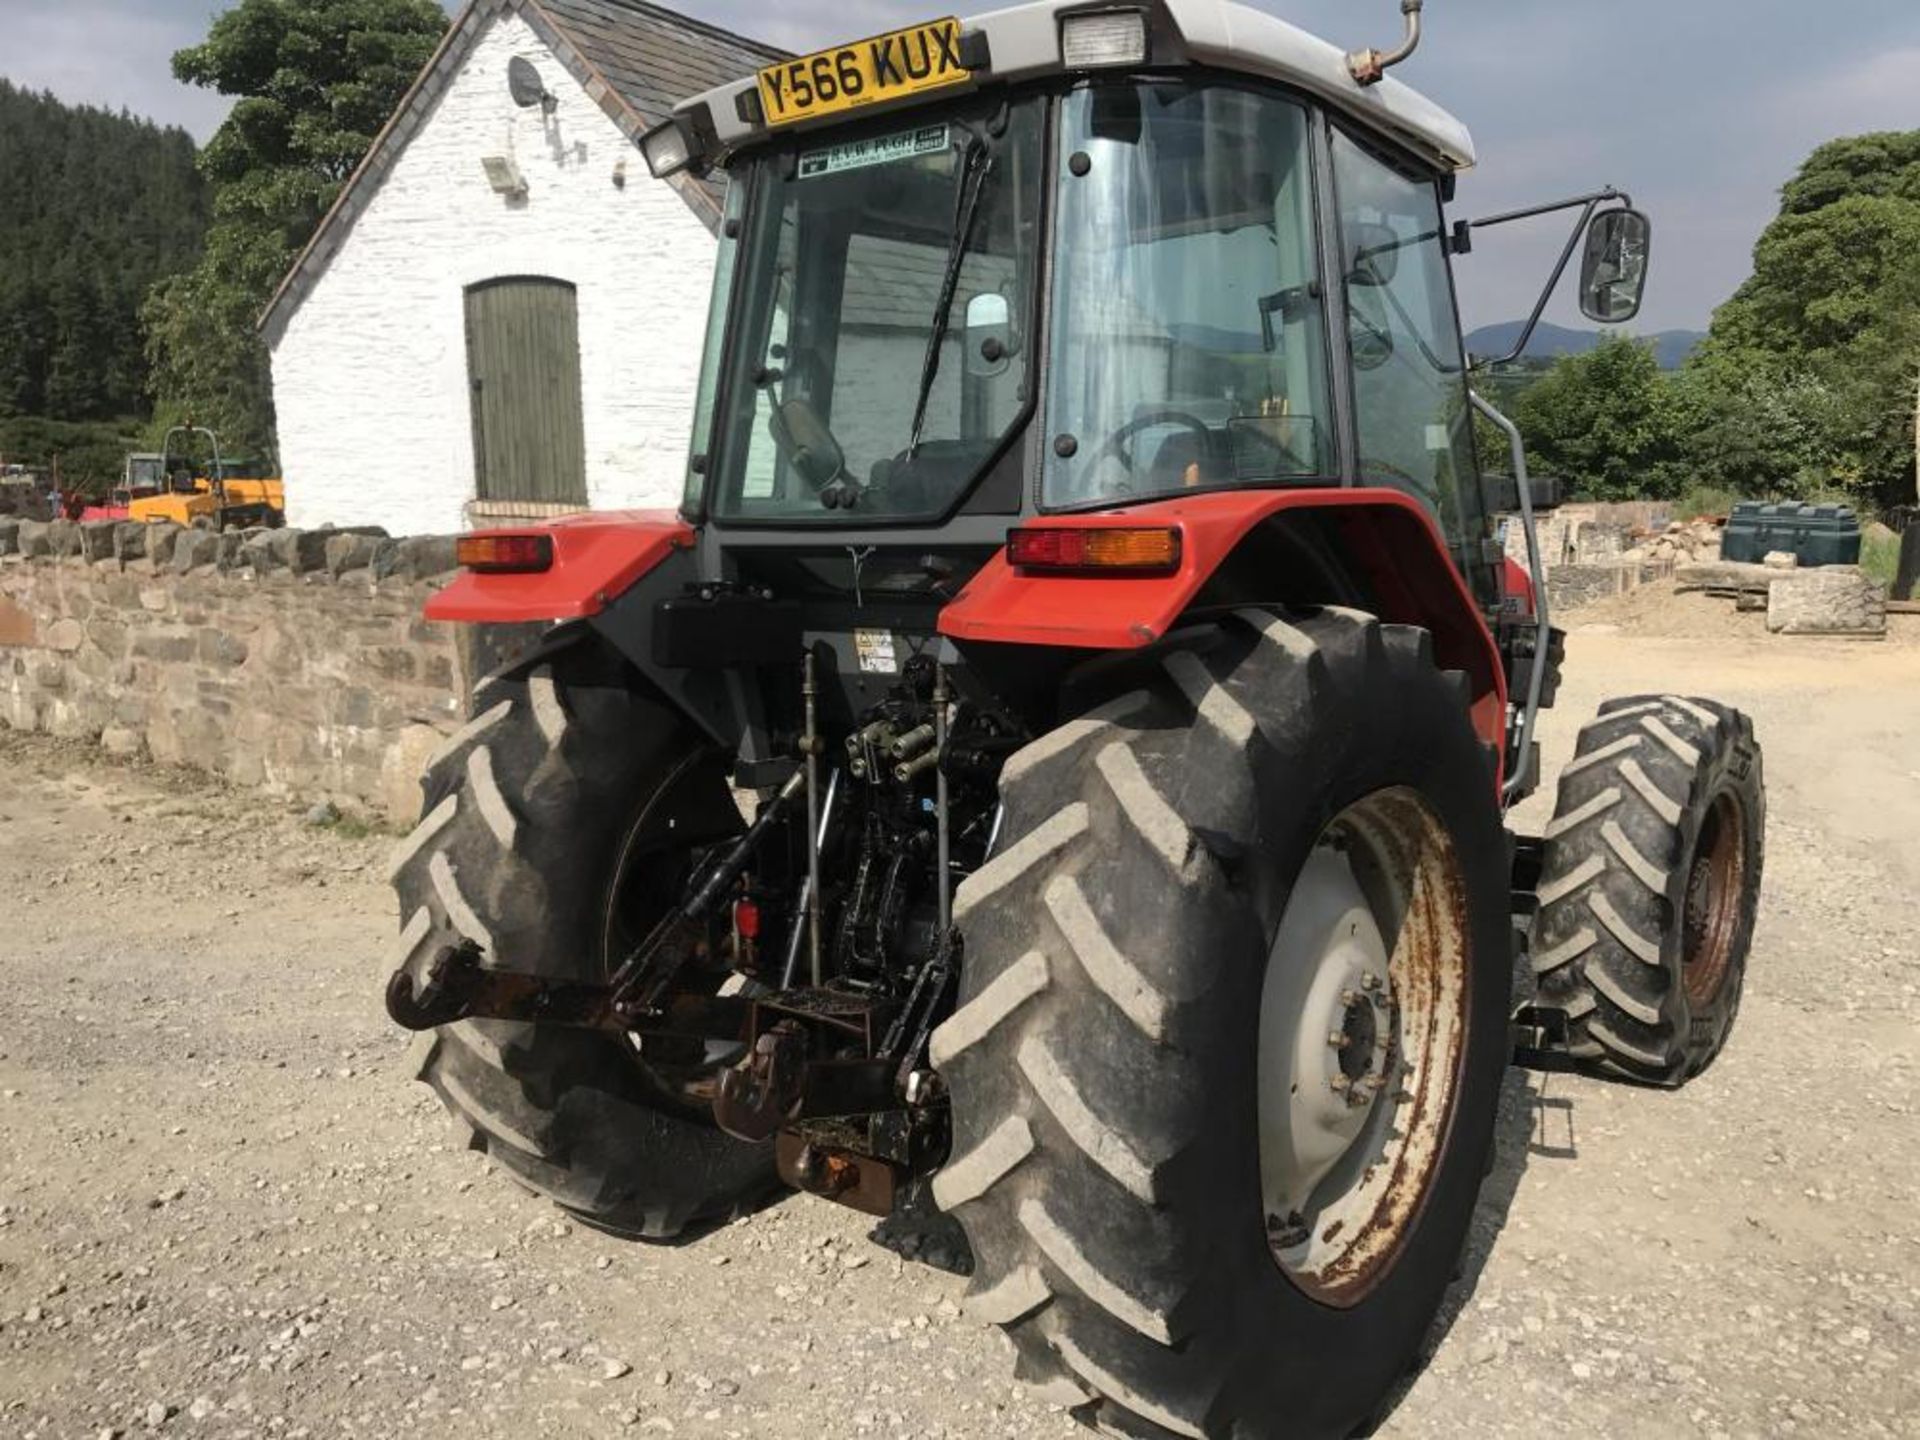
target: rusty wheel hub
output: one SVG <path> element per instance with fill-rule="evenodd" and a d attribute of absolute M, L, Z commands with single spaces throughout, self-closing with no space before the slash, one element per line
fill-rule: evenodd
<path fill-rule="evenodd" d="M 1687 999 L 1694 1010 L 1708 1005 L 1717 997 L 1730 970 L 1739 926 L 1740 903 L 1746 877 L 1747 851 L 1747 813 L 1737 796 L 1731 791 L 1720 794 L 1710 806 L 1696 841 L 1688 872 L 1682 924 L 1682 979 Z"/>
<path fill-rule="evenodd" d="M 1389 1269 L 1416 1218 L 1444 1147 L 1466 1031 L 1466 920 L 1457 864 L 1448 837 L 1423 801 L 1408 790 L 1379 792 L 1346 811 L 1325 833 L 1296 880 L 1270 954 L 1260 1014 L 1259 1117 L 1262 1180 L 1270 1246 L 1280 1268 L 1303 1290 L 1330 1305 L 1356 1304 Z"/>

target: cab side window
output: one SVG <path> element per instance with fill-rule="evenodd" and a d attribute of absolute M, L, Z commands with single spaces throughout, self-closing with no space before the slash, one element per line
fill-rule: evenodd
<path fill-rule="evenodd" d="M 1361 482 L 1404 490 L 1434 511 L 1448 540 L 1459 546 L 1479 538 L 1485 527 L 1466 391 L 1465 367 L 1444 244 L 1444 222 L 1436 183 L 1391 166 L 1338 130 L 1333 140 L 1334 172 L 1341 218 L 1343 276 L 1348 309 Z"/>

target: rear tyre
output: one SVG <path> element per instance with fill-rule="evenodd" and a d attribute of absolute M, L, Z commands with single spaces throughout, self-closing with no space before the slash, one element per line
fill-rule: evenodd
<path fill-rule="evenodd" d="M 1505 1053 L 1510 954 L 1506 854 L 1489 762 L 1469 722 L 1463 678 L 1435 668 L 1426 632 L 1326 609 L 1286 619 L 1259 611 L 1180 637 L 1139 689 L 1059 728 L 1010 759 L 1002 778 L 1006 841 L 955 897 L 966 954 L 958 1008 L 934 1035 L 933 1057 L 952 1090 L 955 1144 L 933 1194 L 964 1225 L 977 1261 L 969 1307 L 1013 1338 L 1021 1376 L 1110 1432 L 1134 1436 L 1339 1437 L 1372 1418 L 1412 1360 L 1455 1271 L 1488 1157 Z M 1348 1117 L 1343 1097 L 1376 1075 L 1393 1082 Z M 1336 1160 L 1298 1161 L 1327 1137 L 1352 1144 Z"/>
<path fill-rule="evenodd" d="M 465 941 L 481 947 L 484 963 L 563 980 L 601 980 L 644 932 L 686 879 L 678 839 L 720 838 L 740 825 L 723 772 L 669 708 L 641 692 L 631 671 L 582 638 L 483 685 L 475 700 L 475 718 L 444 745 L 425 775 L 424 819 L 396 852 L 392 866 L 403 926 L 399 958 L 419 976 L 442 948 Z M 664 1060 L 640 1054 L 624 1038 L 578 1029 L 493 1021 L 462 1021 L 423 1036 L 418 1072 L 481 1150 L 529 1187 L 599 1227 L 648 1238 L 667 1238 L 694 1224 L 722 1219 L 761 1198 L 774 1184 L 771 1147 L 749 1145 L 723 1134 L 665 1083 Z"/>
<path fill-rule="evenodd" d="M 1738 1010 L 1755 919 L 1764 855 L 1765 798 L 1761 754 L 1748 716 L 1708 700 L 1641 695 L 1608 702 L 1580 735 L 1575 758 L 1561 774 L 1555 818 L 1548 829 L 1530 948 L 1540 1005 L 1561 1010 L 1568 1018 L 1568 1054 L 1593 1073 L 1675 1087 L 1705 1070 L 1725 1045 Z"/>

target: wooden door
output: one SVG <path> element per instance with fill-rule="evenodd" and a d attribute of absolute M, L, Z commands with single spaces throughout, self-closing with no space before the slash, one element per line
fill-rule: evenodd
<path fill-rule="evenodd" d="M 520 501 L 586 507 L 582 394 L 576 291 L 570 283 L 545 278 L 517 277 L 484 282 L 466 291 L 466 324 L 477 497 L 481 501 Z"/>

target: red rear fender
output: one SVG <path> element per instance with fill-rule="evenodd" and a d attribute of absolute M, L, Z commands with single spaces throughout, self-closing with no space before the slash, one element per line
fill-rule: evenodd
<path fill-rule="evenodd" d="M 939 630 L 955 640 L 1103 650 L 1139 648 L 1157 641 L 1179 622 L 1203 586 L 1256 528 L 1290 512 L 1317 511 L 1331 525 L 1339 550 L 1376 598 L 1381 620 L 1424 627 L 1431 632 L 1440 665 L 1467 673 L 1473 690 L 1475 729 L 1496 745 L 1505 734 L 1505 670 L 1479 607 L 1466 587 L 1428 511 L 1395 489 L 1344 489 L 1225 491 L 1182 497 L 1105 512 L 1051 517 L 1034 523 L 1047 526 L 1127 528 L 1168 524 L 1182 532 L 1179 568 L 1164 575 L 1113 577 L 1029 574 L 1013 569 L 1002 549 L 941 613 Z"/>
<path fill-rule="evenodd" d="M 464 571 L 426 604 L 427 619 L 453 622 L 516 623 L 578 619 L 596 615 L 675 551 L 692 547 L 696 533 L 672 510 L 593 513 L 542 525 L 484 532 L 506 534 L 544 533 L 553 540 L 553 564 L 546 571 L 523 573 L 477 573 Z"/>

